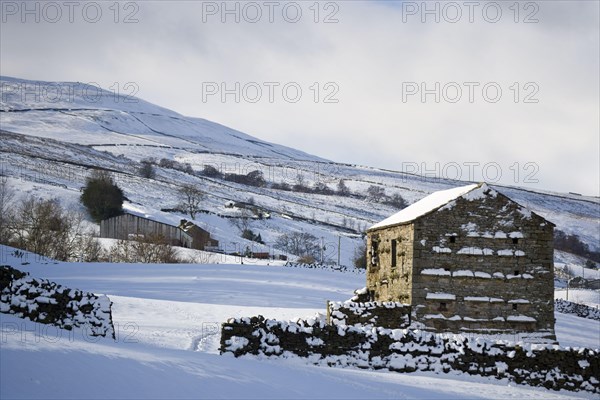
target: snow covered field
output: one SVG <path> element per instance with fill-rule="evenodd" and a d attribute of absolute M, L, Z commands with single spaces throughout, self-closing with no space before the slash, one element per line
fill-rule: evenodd
<path fill-rule="evenodd" d="M 593 398 L 592 394 L 548 391 L 544 389 L 512 384 L 507 381 L 455 374 L 439 375 L 424 373 L 402 374 L 384 371 L 371 371 L 309 366 L 298 360 L 272 360 L 218 355 L 219 324 L 230 317 L 262 314 L 271 318 L 292 319 L 324 312 L 326 300 L 346 300 L 354 289 L 364 286 L 365 275 L 322 270 L 253 265 L 172 265 L 49 263 L 29 256 L 27 266 L 12 257 L 8 248 L 1 248 L 4 262 L 38 277 L 47 278 L 67 286 L 109 295 L 114 304 L 113 311 L 117 340 L 86 337 L 85 332 L 78 330 L 71 333 L 1 314 L 0 398 L 317 398 L 369 398 L 496 399 L 500 398 L 543 399 Z M 558 314 L 557 334 L 562 346 L 600 347 L 600 322 Z"/>

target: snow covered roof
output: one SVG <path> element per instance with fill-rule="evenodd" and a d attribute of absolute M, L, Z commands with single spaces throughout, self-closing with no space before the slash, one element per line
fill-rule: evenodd
<path fill-rule="evenodd" d="M 143 207 L 138 206 L 128 202 L 123 203 L 123 213 L 130 214 L 139 217 L 152 220 L 153 221 L 177 227 L 180 223 L 180 219 L 178 216 L 170 215 L 166 213 L 157 211 L 156 210 L 150 211 Z"/>
<path fill-rule="evenodd" d="M 458 198 L 470 193 L 469 199 L 474 198 L 490 188 L 484 183 L 479 183 L 435 192 L 416 202 L 397 213 L 370 227 L 369 230 L 378 229 L 384 227 L 402 224 L 412 221 L 441 207 Z M 471 193 L 475 189 L 479 189 L 475 193 Z"/>

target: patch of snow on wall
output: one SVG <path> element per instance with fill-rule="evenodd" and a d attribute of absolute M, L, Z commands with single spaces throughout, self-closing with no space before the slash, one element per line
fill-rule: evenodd
<path fill-rule="evenodd" d="M 483 248 L 483 249 L 476 247 L 463 247 L 456 253 L 458 254 L 475 255 L 482 255 L 489 256 L 494 254 L 494 250 L 487 248 Z"/>
<path fill-rule="evenodd" d="M 509 316 L 507 317 L 507 321 L 520 322 L 536 322 L 536 319 L 531 317 L 522 315 L 517 315 L 519 316 Z"/>
<path fill-rule="evenodd" d="M 421 272 L 422 275 L 443 276 L 451 276 L 451 272 L 446 270 L 442 268 L 430 268 L 428 269 L 423 269 Z"/>
<path fill-rule="evenodd" d="M 472 271 L 468 270 L 461 270 L 453 272 L 452 276 L 457 277 L 474 277 L 474 273 Z"/>
<path fill-rule="evenodd" d="M 456 300 L 456 296 L 454 294 L 446 293 L 427 293 L 426 298 L 428 300 Z"/>

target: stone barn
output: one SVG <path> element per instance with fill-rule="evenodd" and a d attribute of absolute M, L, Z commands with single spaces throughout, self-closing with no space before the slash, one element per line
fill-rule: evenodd
<path fill-rule="evenodd" d="M 179 229 L 181 230 L 181 239 L 183 247 L 205 250 L 213 250 L 219 247 L 219 242 L 211 237 L 209 232 L 199 227 L 190 221 L 184 220 L 180 221 Z"/>
<path fill-rule="evenodd" d="M 554 338 L 553 224 L 482 183 L 436 192 L 369 228 L 367 232 L 367 289 L 370 300 L 382 302 L 393 301 L 411 305 L 413 321 L 422 323 L 429 330 L 454 332 L 465 331 L 494 333 L 509 332 L 539 332 L 542 337 Z"/>

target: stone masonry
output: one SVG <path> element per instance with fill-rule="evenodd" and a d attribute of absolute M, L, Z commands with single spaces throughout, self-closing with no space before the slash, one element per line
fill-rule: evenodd
<path fill-rule="evenodd" d="M 400 372 L 429 371 L 440 374 L 459 371 L 468 374 L 494 377 L 516 383 L 544 387 L 555 390 L 585 391 L 596 394 L 600 393 L 600 383 L 597 378 L 600 371 L 600 358 L 597 350 L 578 348 L 564 348 L 550 344 L 521 344 L 481 339 L 471 339 L 464 336 L 447 333 L 434 333 L 411 329 L 387 329 L 370 325 L 327 325 L 323 319 L 313 318 L 308 320 L 288 321 L 269 320 L 261 316 L 255 317 L 233 318 L 222 324 L 220 353 L 231 353 L 236 357 L 248 354 L 283 358 L 302 357 L 308 362 L 316 365 L 381 369 Z"/>
<path fill-rule="evenodd" d="M 38 323 L 53 325 L 70 331 L 74 328 L 84 329 L 87 336 L 115 337 L 115 331 L 112 319 L 112 303 L 108 297 L 65 287 L 49 280 L 31 277 L 28 273 L 23 272 L 9 266 L 4 265 L 0 267 L 0 313 L 12 314 L 20 318 L 25 318 Z"/>
<path fill-rule="evenodd" d="M 392 329 L 409 327 L 411 323 L 411 307 L 402 303 L 392 302 L 356 302 L 352 301 L 342 302 L 337 302 L 329 301 L 327 304 L 327 312 L 326 319 L 328 324 L 333 325 L 370 325 Z"/>
<path fill-rule="evenodd" d="M 438 331 L 513 332 L 540 332 L 542 336 L 554 341 L 553 260 L 553 224 L 484 184 L 480 184 L 438 206 L 406 222 L 371 228 L 367 233 L 367 288 L 371 300 L 401 302 L 412 306 L 414 320 L 422 323 L 430 330 Z"/>

